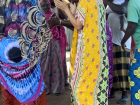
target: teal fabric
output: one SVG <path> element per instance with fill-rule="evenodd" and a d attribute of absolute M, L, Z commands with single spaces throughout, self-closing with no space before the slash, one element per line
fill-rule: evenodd
<path fill-rule="evenodd" d="M 134 40 L 136 44 L 136 48 L 140 48 L 140 0 L 130 0 L 128 6 L 128 20 L 127 18 L 128 22 L 132 22 L 137 23 L 137 26 L 133 35 Z"/>

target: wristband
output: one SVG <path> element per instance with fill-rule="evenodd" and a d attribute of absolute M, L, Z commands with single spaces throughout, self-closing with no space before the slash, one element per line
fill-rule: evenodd
<path fill-rule="evenodd" d="M 62 21 L 61 19 L 60 21 L 60 25 L 61 25 Z"/>

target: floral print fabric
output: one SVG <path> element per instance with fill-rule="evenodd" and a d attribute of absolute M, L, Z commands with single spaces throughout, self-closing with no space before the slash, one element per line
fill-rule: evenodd
<path fill-rule="evenodd" d="M 76 15 L 75 17 L 79 18 L 79 19 L 84 26 L 82 30 L 79 31 L 75 29 L 73 37 L 71 53 L 71 76 L 72 74 L 71 81 L 71 91 L 72 105 L 98 105 L 102 104 L 107 105 L 107 101 L 108 83 L 108 74 L 109 68 L 107 50 L 106 33 L 105 29 L 106 24 L 105 17 L 105 10 L 101 0 L 80 0 L 77 9 Z"/>
<path fill-rule="evenodd" d="M 5 36 L 1 39 L 0 44 L 0 82 L 8 92 L 14 96 L 18 101 L 24 104 L 26 104 L 35 101 L 43 92 L 45 87 L 40 68 L 40 53 L 47 49 L 47 46 L 49 41 L 51 37 L 51 33 L 48 27 L 45 16 L 43 13 L 39 3 L 38 0 L 6 0 L 2 0 L 0 3 L 4 3 L 2 1 L 6 4 L 1 4 L 1 6 L 3 5 L 4 6 L 4 10 L 5 16 L 4 15 L 5 23 L 5 30 L 4 28 Z"/>
<path fill-rule="evenodd" d="M 140 103 L 140 62 L 139 64 L 140 60 L 140 49 L 136 49 L 134 57 L 131 62 L 131 66 L 129 70 L 129 81 L 131 92 L 131 99 L 132 103 L 130 104 L 135 105 L 139 105 Z"/>
<path fill-rule="evenodd" d="M 109 60 L 109 78 L 108 91 L 108 97 L 110 97 L 111 87 L 112 89 L 113 77 L 113 48 L 112 37 L 112 33 L 110 28 L 107 22 L 106 23 L 106 28 L 107 42 L 107 48 Z"/>

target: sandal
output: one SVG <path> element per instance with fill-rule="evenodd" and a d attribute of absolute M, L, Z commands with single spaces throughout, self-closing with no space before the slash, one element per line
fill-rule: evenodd
<path fill-rule="evenodd" d="M 128 100 L 128 98 L 124 98 L 124 99 L 121 98 L 118 102 L 118 104 L 126 104 Z"/>
<path fill-rule="evenodd" d="M 62 93 L 53 93 L 54 96 L 58 96 Z"/>
<path fill-rule="evenodd" d="M 65 87 L 69 86 L 69 83 L 67 82 L 65 82 Z"/>

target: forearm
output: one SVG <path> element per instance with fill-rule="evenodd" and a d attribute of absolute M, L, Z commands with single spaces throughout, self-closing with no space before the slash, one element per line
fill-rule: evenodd
<path fill-rule="evenodd" d="M 125 35 L 123 39 L 122 40 L 123 45 L 128 39 L 129 39 L 132 34 L 133 36 L 133 34 L 135 30 L 135 28 L 129 27 L 128 27 L 125 33 Z"/>
<path fill-rule="evenodd" d="M 67 19 L 67 16 L 66 15 L 62 10 L 58 9 L 59 15 L 60 18 L 63 19 Z"/>
<path fill-rule="evenodd" d="M 71 23 L 77 30 L 81 30 L 82 29 L 82 25 L 78 23 L 78 19 L 76 19 L 70 11 L 68 8 L 66 11 L 65 9 L 65 12 L 67 15 Z"/>
<path fill-rule="evenodd" d="M 68 20 L 62 20 L 61 25 L 66 27 L 72 30 L 74 30 L 74 28 L 70 21 Z"/>

